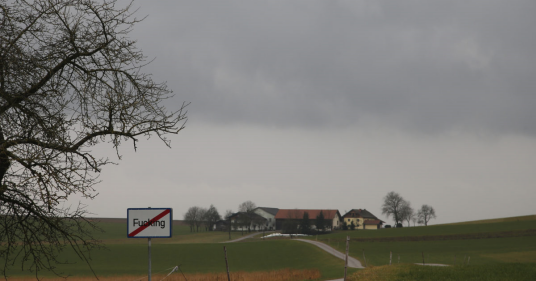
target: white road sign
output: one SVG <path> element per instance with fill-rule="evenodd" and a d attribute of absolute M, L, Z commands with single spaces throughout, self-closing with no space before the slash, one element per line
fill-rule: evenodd
<path fill-rule="evenodd" d="M 172 208 L 127 208 L 127 234 L 128 238 L 170 238 L 172 235 Z"/>

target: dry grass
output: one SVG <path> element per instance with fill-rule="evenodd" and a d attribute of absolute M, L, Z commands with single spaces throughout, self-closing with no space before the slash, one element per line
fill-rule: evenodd
<path fill-rule="evenodd" d="M 229 274 L 232 281 L 290 281 L 311 280 L 315 280 L 321 277 L 320 271 L 316 269 L 301 270 L 288 269 L 260 272 L 233 272 Z M 193 273 L 183 275 L 180 273 L 174 273 L 166 278 L 166 275 L 153 275 L 151 280 L 158 281 L 164 280 L 169 281 L 228 281 L 226 273 Z M 108 276 L 99 278 L 100 281 L 143 281 L 148 279 L 147 276 L 143 277 L 135 276 Z M 65 279 L 57 277 L 55 278 L 46 278 L 40 279 L 46 281 L 96 281 L 95 277 L 69 277 Z M 14 278 L 9 278 L 8 281 L 35 281 L 35 277 L 16 277 Z"/>

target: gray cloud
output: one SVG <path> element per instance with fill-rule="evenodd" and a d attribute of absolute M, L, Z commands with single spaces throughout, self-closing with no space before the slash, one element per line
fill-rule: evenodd
<path fill-rule="evenodd" d="M 214 122 L 247 122 L 261 125 L 322 127 L 352 125 L 369 120 L 396 127 L 427 132 L 433 132 L 456 129 L 531 134 L 536 133 L 535 89 L 536 63 L 536 37 L 531 27 L 536 26 L 536 3 L 532 1 L 487 1 L 451 1 L 439 3 L 424 1 L 224 1 L 203 1 L 157 2 L 142 6 L 139 13 L 150 15 L 134 32 L 146 54 L 158 56 L 150 70 L 160 78 L 164 77 L 177 94 L 177 99 L 192 101 L 191 118 Z"/>

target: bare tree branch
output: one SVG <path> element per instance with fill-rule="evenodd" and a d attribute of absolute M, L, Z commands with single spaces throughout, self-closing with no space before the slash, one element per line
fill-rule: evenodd
<path fill-rule="evenodd" d="M 178 134 L 184 127 L 187 119 L 186 102 L 171 111 L 163 105 L 173 96 L 165 83 L 154 82 L 151 75 L 143 73 L 143 67 L 150 63 L 128 34 L 140 20 L 135 18 L 130 4 L 123 8 L 117 6 L 116 0 L 97 1 L 93 0 L 0 0 L 0 257 L 3 261 L 0 271 L 6 277 L 9 269 L 18 264 L 25 270 L 32 270 L 37 275 L 42 270 L 56 271 L 56 264 L 68 262 L 59 259 L 59 252 L 69 248 L 75 251 L 82 261 L 89 263 L 89 251 L 99 245 L 92 235 L 97 226 L 84 218 L 85 212 L 82 205 L 72 209 L 62 205 L 69 196 L 76 194 L 89 198 L 96 196 L 95 186 L 102 168 L 111 163 L 109 159 L 96 157 L 92 152 L 92 147 L 100 143 L 110 143 L 121 159 L 120 148 L 125 141 L 133 141 L 135 150 L 140 137 L 157 136 L 166 146 L 170 146 L 169 134 Z"/>

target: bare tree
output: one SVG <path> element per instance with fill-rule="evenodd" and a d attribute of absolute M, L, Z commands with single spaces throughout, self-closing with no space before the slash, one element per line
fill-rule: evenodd
<path fill-rule="evenodd" d="M 196 228 L 197 232 L 199 231 L 199 227 L 202 225 L 206 218 L 207 209 L 206 208 L 198 207 L 198 211 L 196 214 Z"/>
<path fill-rule="evenodd" d="M 418 210 L 418 215 L 417 213 L 418 218 L 418 222 L 424 224 L 426 227 L 430 220 L 436 218 L 436 216 L 434 208 L 428 205 L 424 204 L 425 205 L 422 205 L 421 209 Z"/>
<path fill-rule="evenodd" d="M 254 218 L 253 213 L 254 209 L 256 209 L 256 204 L 249 200 L 240 204 L 238 208 L 239 212 L 242 212 L 246 215 L 240 216 L 242 223 L 242 227 L 246 227 L 248 228 L 248 232 L 250 232 L 252 223 Z"/>
<path fill-rule="evenodd" d="M 418 220 L 418 218 L 417 214 L 413 214 L 412 218 L 411 219 L 412 223 L 413 221 L 414 227 L 415 227 Z"/>
<path fill-rule="evenodd" d="M 393 191 L 390 191 L 384 198 L 384 202 L 382 206 L 382 214 L 386 215 L 388 218 L 392 216 L 395 222 L 395 226 L 402 221 L 400 214 L 401 209 L 406 201 L 397 193 Z"/>
<path fill-rule="evenodd" d="M 193 232 L 194 230 L 196 225 L 196 221 L 198 217 L 197 212 L 199 211 L 199 207 L 193 206 L 195 207 L 190 207 L 184 215 L 184 220 L 188 223 L 190 227 L 190 231 Z"/>
<path fill-rule="evenodd" d="M 233 211 L 229 209 L 228 209 L 225 211 L 224 220 L 229 220 L 229 218 L 233 215 Z"/>
<path fill-rule="evenodd" d="M 214 230 L 214 226 L 218 220 L 221 220 L 221 217 L 219 213 L 215 207 L 211 204 L 205 215 L 205 220 L 209 230 L 211 231 Z"/>
<path fill-rule="evenodd" d="M 97 157 L 92 151 L 92 147 L 100 143 L 110 143 L 121 160 L 119 148 L 125 141 L 132 141 L 135 151 L 140 138 L 158 137 L 165 145 L 171 146 L 167 134 L 176 134 L 183 129 L 186 118 L 185 104 L 170 112 L 162 104 L 172 96 L 165 83 L 154 82 L 150 75 L 143 72 L 143 68 L 148 62 L 129 34 L 140 20 L 134 17 L 131 7 L 118 7 L 117 1 L 65 0 L 5 1 L 0 2 L 0 256 L 3 261 L 0 271 L 6 276 L 8 268 L 17 260 L 22 264 L 22 269 L 36 272 L 46 269 L 54 271 L 58 253 L 70 246 L 81 259 L 88 263 L 89 250 L 97 245 L 92 236 L 95 225 L 84 219 L 86 212 L 80 206 L 71 210 L 62 205 L 73 193 L 89 199 L 97 195 L 94 188 L 101 170 L 111 160 Z"/>
<path fill-rule="evenodd" d="M 400 217 L 401 221 L 407 221 L 408 225 L 408 228 L 410 225 L 411 218 L 414 217 L 414 210 L 411 206 L 411 203 L 408 201 L 404 201 L 400 209 Z"/>

